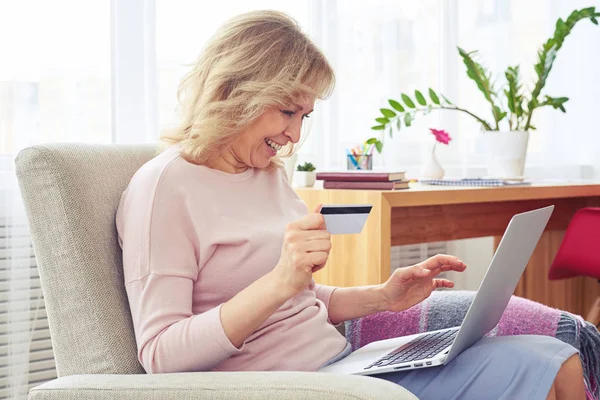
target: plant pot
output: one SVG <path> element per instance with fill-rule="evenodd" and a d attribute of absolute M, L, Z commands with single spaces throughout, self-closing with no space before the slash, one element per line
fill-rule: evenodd
<path fill-rule="evenodd" d="M 495 178 L 514 178 L 523 176 L 529 136 L 529 132 L 517 131 L 487 131 L 482 133 L 485 152 L 487 163 L 488 176 Z"/>
<path fill-rule="evenodd" d="M 289 184 L 292 185 L 293 182 L 294 172 L 295 171 L 298 157 L 298 154 L 294 153 L 289 157 L 283 159 L 286 175 L 287 175 Z"/>
<path fill-rule="evenodd" d="M 314 185 L 316 178 L 316 172 L 312 171 L 313 172 L 303 171 L 297 171 L 294 173 L 295 183 L 298 187 L 311 187 Z"/>

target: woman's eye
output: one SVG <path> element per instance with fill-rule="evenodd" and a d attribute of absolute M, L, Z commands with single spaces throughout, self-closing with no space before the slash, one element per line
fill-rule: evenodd
<path fill-rule="evenodd" d="M 304 115 L 303 118 L 309 118 L 312 116 L 308 115 Z"/>
<path fill-rule="evenodd" d="M 282 110 L 281 112 L 286 115 L 291 117 L 292 116 L 296 113 L 295 112 L 290 110 Z"/>

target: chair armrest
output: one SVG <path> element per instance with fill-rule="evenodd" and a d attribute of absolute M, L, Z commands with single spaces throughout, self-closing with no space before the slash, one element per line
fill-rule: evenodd
<path fill-rule="evenodd" d="M 30 389 L 29 400 L 113 399 L 139 400 L 232 399 L 324 399 L 331 400 L 354 399 L 385 399 L 418 400 L 415 396 L 401 386 L 376 378 L 350 375 L 310 372 L 202 372 L 144 375 L 74 375 L 59 378 Z"/>

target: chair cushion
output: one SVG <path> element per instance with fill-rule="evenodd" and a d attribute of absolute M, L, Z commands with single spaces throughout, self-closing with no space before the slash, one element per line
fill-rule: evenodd
<path fill-rule="evenodd" d="M 29 394 L 29 400 L 77 400 L 81 399 L 112 400 L 116 399 L 131 400 L 147 400 L 228 399 L 233 400 L 292 399 L 363 400 L 371 399 L 418 400 L 417 397 L 401 386 L 378 378 L 317 372 L 204 372 L 200 373 L 186 373 L 143 375 L 77 375 L 60 378 L 33 388 Z"/>

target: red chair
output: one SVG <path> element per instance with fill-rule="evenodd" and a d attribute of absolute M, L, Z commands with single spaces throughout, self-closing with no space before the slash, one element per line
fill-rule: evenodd
<path fill-rule="evenodd" d="M 585 276 L 595 278 L 600 281 L 600 208 L 587 207 L 577 211 L 568 225 L 564 238 L 549 271 L 549 280 L 556 280 L 579 276 Z M 597 326 L 600 322 L 600 295 L 594 302 L 591 309 L 587 315 L 586 320 Z"/>

